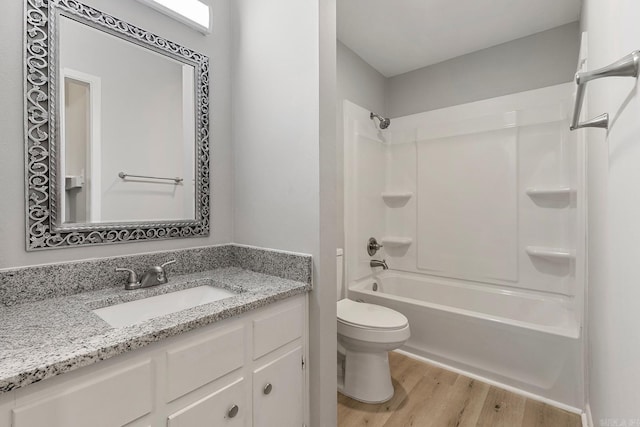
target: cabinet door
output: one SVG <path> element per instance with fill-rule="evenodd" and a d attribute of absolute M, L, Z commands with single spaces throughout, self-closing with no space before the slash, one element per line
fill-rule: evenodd
<path fill-rule="evenodd" d="M 302 365 L 302 347 L 297 348 L 254 371 L 253 378 L 253 400 L 254 404 L 253 421 L 253 427 L 301 427 L 303 423 L 303 403 L 304 389 Z"/>
<path fill-rule="evenodd" d="M 167 401 L 172 401 L 195 389 L 219 378 L 243 365 L 244 349 L 244 329 L 241 325 L 231 329 L 225 328 L 197 341 L 191 340 L 185 345 L 176 348 L 172 348 L 167 351 Z"/>
<path fill-rule="evenodd" d="M 52 389 L 47 392 L 48 396 L 26 405 L 13 409 L 13 427 L 103 427 L 122 426 L 153 411 L 152 361 L 145 361 L 131 367 L 111 369 L 104 374 L 88 377 L 63 389 Z"/>
<path fill-rule="evenodd" d="M 244 405 L 246 401 L 245 397 L 244 383 L 243 379 L 238 379 L 237 381 L 217 391 L 173 414 L 168 417 L 168 427 L 200 427 L 209 426 L 240 427 L 245 425 L 245 421 L 248 410 Z"/>

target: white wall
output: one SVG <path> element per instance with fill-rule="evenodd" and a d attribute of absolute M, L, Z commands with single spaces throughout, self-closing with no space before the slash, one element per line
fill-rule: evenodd
<path fill-rule="evenodd" d="M 23 1 L 3 2 L 0 18 L 0 54 L 3 58 L 0 73 L 0 180 L 4 184 L 0 188 L 0 268 L 22 266 L 81 259 L 201 246 L 232 241 L 232 172 L 230 99 L 230 33 L 229 0 L 207 1 L 213 8 L 213 33 L 206 37 L 184 25 L 139 3 L 128 0 L 84 0 L 87 4 L 208 55 L 211 61 L 211 139 L 212 161 L 211 168 L 212 194 L 211 235 L 207 238 L 180 239 L 155 242 L 149 242 L 43 251 L 32 253 L 25 252 L 24 204 L 23 69 Z"/>
<path fill-rule="evenodd" d="M 575 22 L 559 27 L 446 61 L 390 78 L 388 84 L 387 112 L 392 117 L 398 117 L 416 113 L 529 90 L 571 81 L 575 72 L 579 47 L 579 24 Z"/>
<path fill-rule="evenodd" d="M 335 425 L 336 409 L 336 384 L 335 365 L 336 343 L 335 300 L 335 149 L 335 1 L 328 0 L 305 2 L 294 0 L 238 0 L 233 3 L 233 97 L 235 212 L 234 236 L 236 242 L 285 250 L 310 253 L 314 258 L 314 290 L 310 296 L 310 346 L 311 424 L 318 427 Z"/>
<path fill-rule="evenodd" d="M 343 169 L 344 159 L 344 145 L 343 100 L 347 100 L 373 112 L 386 116 L 386 87 L 388 79 L 372 67 L 355 53 L 338 40 L 337 45 L 337 107 L 336 111 L 337 133 L 337 204 L 336 208 L 338 215 L 337 222 L 338 246 L 343 247 L 344 225 L 344 173 Z"/>
<path fill-rule="evenodd" d="M 602 130 L 579 130 L 587 133 L 588 149 L 588 183 L 589 189 L 588 236 L 589 262 L 588 285 L 588 337 L 589 375 L 588 400 L 595 425 L 637 425 L 640 421 L 640 365 L 640 335 L 638 331 L 640 316 L 638 305 L 640 298 L 640 271 L 637 266 L 640 255 L 640 200 L 637 196 L 640 183 L 640 104 L 637 81 L 629 78 L 607 78 L 589 83 L 587 90 L 587 118 L 608 112 L 612 120 L 608 134 Z M 635 0 L 585 0 L 582 25 L 588 32 L 588 70 L 605 66 L 640 47 L 640 28 L 637 24 L 637 18 L 640 14 L 640 4 Z"/>

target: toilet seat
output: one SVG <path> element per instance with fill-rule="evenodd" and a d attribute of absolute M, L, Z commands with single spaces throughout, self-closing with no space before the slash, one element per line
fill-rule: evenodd
<path fill-rule="evenodd" d="M 357 302 L 348 299 L 344 299 L 337 302 L 337 315 L 338 321 L 346 325 L 359 328 L 379 330 L 398 330 L 402 329 L 408 325 L 408 319 L 402 314 L 389 308 L 373 304 Z"/>
<path fill-rule="evenodd" d="M 366 342 L 382 344 L 400 343 L 406 341 L 410 335 L 408 320 L 404 315 L 386 307 L 378 306 L 373 304 L 361 303 L 345 299 L 337 302 L 337 330 L 338 334 L 346 338 Z"/>

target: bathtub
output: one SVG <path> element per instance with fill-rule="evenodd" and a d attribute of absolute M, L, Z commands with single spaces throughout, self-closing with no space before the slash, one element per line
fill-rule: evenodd
<path fill-rule="evenodd" d="M 349 284 L 349 298 L 386 306 L 404 314 L 409 319 L 411 336 L 402 350 L 453 370 L 579 413 L 584 401 L 582 383 L 583 371 L 579 321 L 572 306 L 573 300 L 565 296 L 542 295 L 523 291 L 502 289 L 486 286 L 460 283 L 430 276 L 388 270 Z"/>

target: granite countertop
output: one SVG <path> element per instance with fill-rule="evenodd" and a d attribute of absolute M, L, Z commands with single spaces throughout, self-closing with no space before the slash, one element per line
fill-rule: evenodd
<path fill-rule="evenodd" d="M 275 301 L 307 292 L 312 288 L 310 284 L 233 267 L 228 267 L 202 272 L 170 277 L 168 284 L 128 292 L 121 286 L 0 308 L 0 394 L 145 346 L 151 343 L 264 306 Z M 235 296 L 121 328 L 113 328 L 91 311 L 94 309 L 202 285 L 212 285 L 240 293 Z"/>

